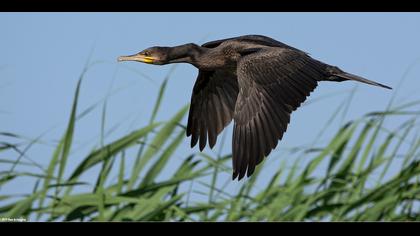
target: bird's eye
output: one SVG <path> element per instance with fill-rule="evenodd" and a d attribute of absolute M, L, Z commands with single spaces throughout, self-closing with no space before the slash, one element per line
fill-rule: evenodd
<path fill-rule="evenodd" d="M 145 56 L 150 56 L 150 52 L 147 51 L 143 53 Z"/>

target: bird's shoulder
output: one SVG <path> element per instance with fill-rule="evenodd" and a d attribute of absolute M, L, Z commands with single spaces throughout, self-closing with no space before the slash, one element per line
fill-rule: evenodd
<path fill-rule="evenodd" d="M 261 64 L 261 66 L 270 66 L 284 64 L 300 59 L 305 60 L 310 60 L 311 58 L 305 53 L 301 51 L 296 50 L 287 48 L 267 47 L 261 47 L 255 52 L 247 55 L 241 58 L 239 65 L 244 68 Z"/>
<path fill-rule="evenodd" d="M 213 48 L 218 46 L 225 42 L 231 42 L 233 41 L 245 43 L 250 43 L 266 45 L 275 46 L 284 46 L 285 44 L 278 41 L 272 38 L 266 36 L 260 35 L 244 35 L 242 36 L 234 37 L 217 40 L 207 42 L 202 45 L 202 47 Z"/>

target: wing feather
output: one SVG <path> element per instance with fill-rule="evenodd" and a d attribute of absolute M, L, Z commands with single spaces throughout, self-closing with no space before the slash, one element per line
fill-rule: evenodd
<path fill-rule="evenodd" d="M 239 92 L 233 116 L 235 121 L 233 142 L 233 161 L 234 169 L 233 180 L 237 177 L 239 181 L 246 173 L 248 177 L 254 172 L 256 166 L 275 148 L 285 132 L 290 121 L 290 114 L 299 107 L 316 87 L 318 81 L 325 79 L 325 65 L 312 59 L 306 53 L 286 48 L 272 48 L 261 50 L 243 57 L 238 63 L 237 69 Z"/>
<path fill-rule="evenodd" d="M 233 118 L 234 107 L 238 93 L 238 87 L 236 75 L 232 72 L 224 70 L 210 71 L 202 71 L 200 70 L 192 92 L 191 103 L 189 113 L 186 133 L 188 137 L 191 136 L 191 147 L 194 147 L 198 142 L 200 151 L 203 150 L 208 142 L 210 148 L 213 148 L 217 141 L 217 137 L 224 128 L 230 123 Z"/>

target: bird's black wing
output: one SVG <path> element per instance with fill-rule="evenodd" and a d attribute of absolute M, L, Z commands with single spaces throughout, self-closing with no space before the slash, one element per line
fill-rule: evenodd
<path fill-rule="evenodd" d="M 204 149 L 208 137 L 208 143 L 212 149 L 215 144 L 217 139 L 217 135 L 231 122 L 238 92 L 238 85 L 236 76 L 234 73 L 227 70 L 205 71 L 200 70 L 193 89 L 187 127 L 187 136 L 191 136 L 191 147 L 194 147 L 199 140 L 200 151 Z"/>
<path fill-rule="evenodd" d="M 232 143 L 233 149 L 233 180 L 238 176 L 239 181 L 245 174 L 249 176 L 254 172 L 255 166 L 277 146 L 278 140 L 282 138 L 289 122 L 291 112 L 297 109 L 306 98 L 317 86 L 317 82 L 325 78 L 324 64 L 314 60 L 302 52 L 286 49 L 273 48 L 261 50 L 243 57 L 238 63 L 237 71 L 239 91 L 234 113 L 234 130 Z"/>
<path fill-rule="evenodd" d="M 203 44 L 202 47 L 210 48 L 214 48 L 218 46 L 222 43 L 226 41 L 238 41 L 252 43 L 259 45 L 265 46 L 276 47 L 287 48 L 292 49 L 303 52 L 303 51 L 300 50 L 283 43 L 269 37 L 261 35 L 245 35 L 243 36 L 235 37 L 218 40 L 208 42 Z"/>

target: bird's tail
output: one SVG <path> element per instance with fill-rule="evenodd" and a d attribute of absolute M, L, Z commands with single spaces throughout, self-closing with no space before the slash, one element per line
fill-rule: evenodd
<path fill-rule="evenodd" d="M 352 80 L 368 84 L 381 87 L 388 89 L 392 89 L 391 87 L 375 82 L 364 78 L 356 75 L 345 72 L 340 73 L 334 74 L 335 76 L 340 78 L 344 80 Z"/>

